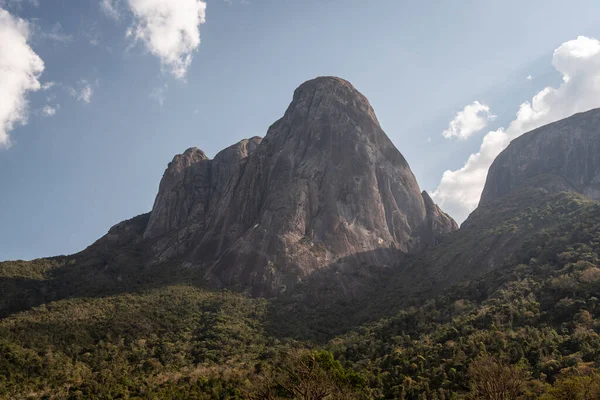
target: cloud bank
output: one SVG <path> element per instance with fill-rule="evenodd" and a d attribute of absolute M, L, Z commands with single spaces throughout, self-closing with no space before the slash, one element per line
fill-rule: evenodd
<path fill-rule="evenodd" d="M 538 127 L 586 110 L 600 106 L 600 41 L 580 35 L 578 38 L 564 43 L 554 51 L 552 65 L 563 75 L 563 82 L 558 88 L 546 87 L 535 95 L 532 100 L 521 104 L 515 118 L 506 129 L 502 128 L 486 133 L 478 152 L 471 155 L 461 169 L 445 171 L 439 185 L 431 195 L 442 208 L 461 223 L 477 205 L 483 188 L 489 167 L 497 155 L 514 139 L 522 134 Z"/>
<path fill-rule="evenodd" d="M 9 148 L 11 143 L 9 133 L 18 124 L 26 124 L 28 111 L 27 92 L 36 91 L 42 88 L 38 78 L 44 70 L 44 62 L 31 48 L 28 43 L 29 35 L 29 28 L 27 22 L 11 15 L 8 11 L 0 8 L 0 121 L 0 148 Z"/>

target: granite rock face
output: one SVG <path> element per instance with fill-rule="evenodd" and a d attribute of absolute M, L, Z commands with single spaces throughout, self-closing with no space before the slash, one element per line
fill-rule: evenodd
<path fill-rule="evenodd" d="M 446 233 L 455 231 L 459 229 L 458 224 L 447 214 L 443 212 L 426 191 L 422 191 L 422 195 L 427 212 L 427 218 L 425 232 L 431 235 L 428 242 L 434 245 L 438 243 L 438 238 Z"/>
<path fill-rule="evenodd" d="M 244 140 L 220 152 L 210 161 L 201 150 L 193 148 L 174 158 L 164 174 L 143 238 L 149 250 L 149 264 L 174 263 L 198 270 L 208 280 L 218 286 L 244 290 L 254 295 L 272 296 L 287 290 L 314 272 L 338 263 L 389 266 L 397 264 L 396 252 L 414 253 L 435 242 L 439 236 L 457 229 L 456 223 L 436 206 L 426 193 L 422 194 L 407 162 L 383 131 L 368 100 L 349 83 L 339 78 L 321 77 L 304 83 L 295 92 L 291 103 L 283 117 L 272 125 L 263 139 L 256 137 Z"/>
<path fill-rule="evenodd" d="M 148 225 L 144 233 L 144 238 L 157 238 L 191 221 L 204 225 L 205 221 L 205 209 L 204 205 L 208 200 L 211 187 L 211 163 L 205 153 L 196 148 L 190 148 L 180 155 L 176 155 L 167 168 L 160 183 L 159 191 L 154 204 Z"/>
<path fill-rule="evenodd" d="M 520 187 L 530 183 L 531 179 L 543 174 L 556 176 L 555 180 L 547 180 L 543 190 L 557 191 L 562 190 L 572 190 L 586 195 L 596 200 L 600 200 L 600 109 L 595 109 L 584 113 L 580 113 L 529 132 L 514 140 L 495 160 L 490 168 L 481 199 L 481 204 L 485 204 L 508 194 Z"/>

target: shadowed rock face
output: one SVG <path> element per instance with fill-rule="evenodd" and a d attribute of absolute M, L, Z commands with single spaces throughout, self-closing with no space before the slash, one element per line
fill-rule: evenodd
<path fill-rule="evenodd" d="M 495 160 L 490 168 L 481 199 L 482 204 L 499 198 L 530 182 L 532 178 L 544 174 L 551 174 L 557 177 L 545 190 L 573 190 L 586 195 L 596 200 L 600 200 L 600 108 L 583 113 L 580 113 L 554 123 L 541 127 L 514 140 Z"/>
<path fill-rule="evenodd" d="M 263 139 L 256 137 L 242 141 L 220 152 L 210 161 L 201 150 L 193 148 L 174 158 L 164 174 L 143 238 L 149 249 L 149 264 L 169 261 L 196 268 L 208 279 L 220 286 L 245 290 L 255 295 L 273 295 L 287 290 L 315 271 L 338 262 L 390 266 L 398 262 L 393 251 L 372 251 L 379 249 L 391 249 L 405 253 L 415 252 L 436 241 L 437 236 L 457 229 L 456 223 L 439 209 L 425 192 L 421 192 L 408 164 L 383 131 L 368 100 L 349 83 L 339 78 L 325 77 L 306 82 L 295 91 L 292 102 L 282 118 L 272 125 Z"/>

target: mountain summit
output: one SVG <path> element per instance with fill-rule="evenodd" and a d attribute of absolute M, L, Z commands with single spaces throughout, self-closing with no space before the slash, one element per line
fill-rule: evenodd
<path fill-rule="evenodd" d="M 321 77 L 306 82 L 297 89 L 284 116 L 270 127 L 264 139 L 257 137 L 246 139 L 220 152 L 211 161 L 200 149 L 192 148 L 175 157 L 164 173 L 152 211 L 140 241 L 145 244 L 144 256 L 148 265 L 167 263 L 198 269 L 203 276 L 217 286 L 241 289 L 256 295 L 272 295 L 283 292 L 315 271 L 339 262 L 390 265 L 396 263 L 389 253 L 373 252 L 378 249 L 393 249 L 405 253 L 412 253 L 436 241 L 437 236 L 457 229 L 456 223 L 436 206 L 425 192 L 421 192 L 407 162 L 383 131 L 368 100 L 347 81 L 333 77 Z"/>
<path fill-rule="evenodd" d="M 490 168 L 480 202 L 486 203 L 504 196 L 525 185 L 532 185 L 532 180 L 546 174 L 544 190 L 577 192 L 596 200 L 600 200 L 600 109 L 594 109 L 541 127 L 525 134 L 514 140 L 494 161 Z"/>

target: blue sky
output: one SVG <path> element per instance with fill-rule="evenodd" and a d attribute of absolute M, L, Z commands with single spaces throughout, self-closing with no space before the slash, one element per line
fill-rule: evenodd
<path fill-rule="evenodd" d="M 199 10 L 200 0 L 0 0 L 0 34 L 12 39 L 0 41 L 0 90 L 12 93 L 0 100 L 0 121 L 7 139 L 0 153 L 0 260 L 32 258 L 77 252 L 104 234 L 115 223 L 150 210 L 163 172 L 171 157 L 194 145 L 211 155 L 242 138 L 265 134 L 270 124 L 280 117 L 291 100 L 293 90 L 304 81 L 320 75 L 337 75 L 350 81 L 369 98 L 384 129 L 409 162 L 421 186 L 460 222 L 475 206 L 488 163 L 512 139 L 527 129 L 600 104 L 595 79 L 600 72 L 597 63 L 600 5 L 595 1 L 442 1 L 414 2 L 391 0 L 358 1 L 350 0 L 206 0 L 205 23 L 193 24 L 185 13 L 169 16 L 156 42 L 144 17 L 174 5 Z M 26 46 L 44 63 L 43 73 L 35 65 L 27 77 L 40 83 L 18 81 L 3 65 L 15 65 L 19 56 L 35 59 Z M 170 30 L 199 31 L 200 44 L 191 39 L 166 44 L 159 41 Z M 19 98 L 24 101 L 17 117 L 10 113 Z M 477 101 L 488 110 L 466 107 Z M 466 114 L 450 126 L 461 110 Z M 24 36 L 23 43 L 11 40 Z"/>

